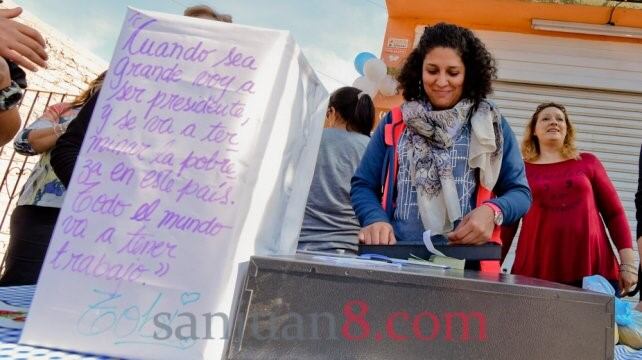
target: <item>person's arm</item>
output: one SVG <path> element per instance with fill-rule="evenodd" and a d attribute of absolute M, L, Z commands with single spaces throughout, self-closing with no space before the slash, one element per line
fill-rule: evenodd
<path fill-rule="evenodd" d="M 0 56 L 28 69 L 32 71 L 37 71 L 37 66 L 46 67 L 47 55 L 45 49 L 46 44 L 44 39 L 39 32 L 30 27 L 13 20 L 22 13 L 22 9 L 18 7 L 10 9 L 0 9 Z"/>
<path fill-rule="evenodd" d="M 640 153 L 638 165 L 638 185 L 637 190 L 635 194 L 636 222 L 636 233 L 637 243 L 638 247 L 639 259 L 642 259 L 642 145 L 640 148 Z M 642 274 L 642 262 L 638 267 L 638 282 Z M 635 295 L 640 289 L 639 281 L 636 287 L 631 295 Z M 642 298 L 640 302 L 636 308 L 638 311 L 642 311 Z"/>
<path fill-rule="evenodd" d="M 18 110 L 17 106 L 8 110 L 0 111 L 0 147 L 11 141 L 19 129 L 21 124 L 21 119 Z M 11 85 L 11 80 L 9 66 L 5 59 L 0 57 L 0 89 L 5 89 Z"/>
<path fill-rule="evenodd" d="M 65 130 L 68 123 L 60 125 L 52 123 L 49 127 L 26 129 L 25 130 L 29 130 L 25 135 L 26 141 L 30 144 L 31 150 L 29 154 L 30 155 L 40 154 L 53 148 L 56 143 L 58 138 Z M 56 130 L 58 125 L 61 130 Z M 24 131 L 20 134 L 26 133 Z"/>
<path fill-rule="evenodd" d="M 508 225 L 515 223 L 527 212 L 532 201 L 530 189 L 527 183 L 525 172 L 525 166 L 514 135 L 507 121 L 502 116 L 502 131 L 503 137 L 502 162 L 498 179 L 492 192 L 498 196 L 488 201 L 501 209 L 503 217 L 503 224 Z M 463 217 L 457 228 L 447 235 L 450 244 L 480 245 L 486 243 L 491 237 L 495 227 L 494 218 L 495 214 L 491 206 L 482 205 L 477 207 Z"/>
<path fill-rule="evenodd" d="M 638 183 L 637 190 L 635 194 L 636 222 L 637 222 L 636 227 L 636 238 L 638 239 L 638 243 L 640 243 L 642 239 L 642 147 L 641 145 L 640 152 L 638 168 Z M 642 254 L 640 258 L 642 259 Z M 638 247 L 641 251 L 640 247 Z"/>
<path fill-rule="evenodd" d="M 624 208 L 609 176 L 598 158 L 591 154 L 582 154 L 582 158 L 587 158 L 587 162 L 591 169 L 591 186 L 595 195 L 595 201 L 598 209 L 615 245 L 620 255 L 620 289 L 622 293 L 627 293 L 637 283 L 638 279 L 635 263 L 635 254 L 633 251 L 633 241 L 631 238 L 631 232 Z"/>
<path fill-rule="evenodd" d="M 353 208 L 362 228 L 359 234 L 360 242 L 368 244 L 394 244 L 396 240 L 387 214 L 381 205 L 382 189 L 381 179 L 385 164 L 386 148 L 384 137 L 384 128 L 390 114 L 380 122 L 375 130 L 351 181 L 351 189 L 350 194 Z"/>
<path fill-rule="evenodd" d="M 69 123 L 61 124 L 59 122 L 64 113 L 69 110 L 69 104 L 64 103 L 60 103 L 47 108 L 43 115 L 18 134 L 14 141 L 14 147 L 17 152 L 26 156 L 36 155 L 51 150 L 55 144 L 58 138 L 65 130 Z"/>
<path fill-rule="evenodd" d="M 384 133 L 385 119 L 380 122 L 375 130 L 370 140 L 362 158 L 351 180 L 351 189 L 350 194 L 353 207 L 358 220 L 362 226 L 366 226 L 376 222 L 382 221 L 389 222 L 388 216 L 381 205 L 382 189 L 381 177 L 383 172 L 386 149 L 384 138 Z"/>
<path fill-rule="evenodd" d="M 50 162 L 55 174 L 67 188 L 71 179 L 72 173 L 84 139 L 99 93 L 97 91 L 88 102 L 82 108 L 75 119 L 71 122 L 66 131 L 58 140 L 51 152 Z"/>
<path fill-rule="evenodd" d="M 22 9 L 18 7 L 10 9 L 0 9 L 0 89 L 6 89 L 11 83 L 10 70 L 6 60 L 12 61 L 17 64 L 23 66 L 32 71 L 37 71 L 37 66 L 46 67 L 47 55 L 45 51 L 45 41 L 39 32 L 30 27 L 15 21 L 13 19 L 21 14 Z M 21 121 L 18 109 L 14 108 L 0 112 L 0 147 L 11 141 L 20 128 Z"/>
<path fill-rule="evenodd" d="M 17 107 L 0 113 L 0 147 L 10 142 L 13 138 L 19 129 L 21 122 L 20 116 Z"/>
<path fill-rule="evenodd" d="M 585 153 L 581 155 L 588 158 L 588 164 L 591 168 L 592 172 L 591 181 L 592 189 L 595 194 L 596 204 L 612 239 L 615 245 L 618 250 L 627 249 L 632 249 L 632 244 L 631 233 L 625 211 L 614 186 L 610 180 L 606 171 L 599 159 L 591 154 Z"/>
<path fill-rule="evenodd" d="M 610 180 L 606 171 L 599 159 L 593 155 L 584 153 L 581 157 L 585 158 L 592 171 L 590 180 L 595 197 L 597 208 L 609 232 L 611 238 L 620 255 L 620 287 L 622 292 L 627 293 L 637 281 L 637 274 L 630 228 L 628 222 L 625 211 L 614 186 Z"/>

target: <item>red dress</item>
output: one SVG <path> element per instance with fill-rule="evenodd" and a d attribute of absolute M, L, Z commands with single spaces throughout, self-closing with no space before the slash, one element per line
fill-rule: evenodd
<path fill-rule="evenodd" d="M 558 282 L 577 285 L 584 276 L 599 274 L 610 280 L 616 280 L 620 277 L 617 261 L 608 239 L 601 215 L 618 250 L 632 247 L 631 233 L 625 212 L 614 187 L 600 161 L 592 154 L 582 152 L 580 160 L 571 160 L 550 164 L 526 164 L 526 173 L 533 197 L 531 208 L 522 220 L 522 227 L 517 247 L 512 273 Z"/>

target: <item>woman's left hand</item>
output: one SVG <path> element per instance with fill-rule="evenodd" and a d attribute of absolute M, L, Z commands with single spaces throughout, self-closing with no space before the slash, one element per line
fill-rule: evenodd
<path fill-rule="evenodd" d="M 626 270 L 628 271 L 620 271 L 619 281 L 619 286 L 621 295 L 625 295 L 634 288 L 638 281 L 638 277 L 635 272 Z"/>
<path fill-rule="evenodd" d="M 466 245 L 482 245 L 489 241 L 495 226 L 494 221 L 494 211 L 488 206 L 480 206 L 465 216 L 454 231 L 447 234 L 449 244 Z"/>

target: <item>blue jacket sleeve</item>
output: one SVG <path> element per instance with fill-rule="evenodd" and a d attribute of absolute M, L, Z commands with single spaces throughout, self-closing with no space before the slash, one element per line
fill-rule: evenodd
<path fill-rule="evenodd" d="M 516 222 L 527 213 L 532 201 L 531 192 L 526 178 L 525 167 L 517 141 L 513 132 L 505 118 L 502 116 L 503 150 L 503 157 L 498 180 L 493 191 L 498 196 L 490 201 L 499 207 L 502 211 L 504 219 L 504 224 L 508 225 Z"/>
<path fill-rule="evenodd" d="M 382 174 L 386 165 L 386 155 L 387 149 L 384 139 L 384 130 L 385 124 L 390 114 L 388 114 L 380 123 L 375 130 L 351 181 L 351 189 L 350 194 L 353 208 L 361 226 L 366 226 L 378 221 L 390 222 L 389 217 L 382 207 L 381 203 L 382 193 Z"/>

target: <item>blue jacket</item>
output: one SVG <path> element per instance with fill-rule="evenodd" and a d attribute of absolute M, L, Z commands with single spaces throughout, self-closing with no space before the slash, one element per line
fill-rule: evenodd
<path fill-rule="evenodd" d="M 362 227 L 379 221 L 390 222 L 394 213 L 394 206 L 388 206 L 385 210 L 382 206 L 383 187 L 386 182 L 386 176 L 394 167 L 394 151 L 392 146 L 386 145 L 384 130 L 385 124 L 392 124 L 392 116 L 389 112 L 375 130 L 367 147 L 363 157 L 351 181 L 351 201 L 357 217 Z M 517 222 L 528 210 L 532 201 L 531 194 L 525 174 L 525 168 L 515 136 L 507 121 L 502 117 L 502 128 L 504 141 L 502 163 L 498 180 L 492 192 L 497 196 L 490 201 L 499 207 L 503 214 L 505 224 L 511 224 Z M 394 204 L 396 197 L 396 181 L 389 181 L 388 196 L 385 203 Z M 476 207 L 477 193 L 471 196 L 471 209 Z"/>

